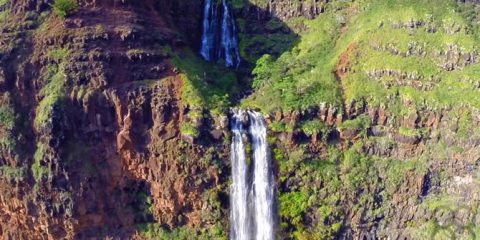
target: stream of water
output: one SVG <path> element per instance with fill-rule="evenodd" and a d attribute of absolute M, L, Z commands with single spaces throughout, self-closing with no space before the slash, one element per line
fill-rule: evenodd
<path fill-rule="evenodd" d="M 231 125 L 232 139 L 231 151 L 232 171 L 231 206 L 231 214 L 230 218 L 231 226 L 231 234 L 230 239 L 235 240 L 275 240 L 275 186 L 271 160 L 267 140 L 267 132 L 265 120 L 260 113 L 252 111 L 235 110 L 232 115 Z M 252 156 L 252 163 L 248 164 L 245 146 L 245 140 L 247 132 L 244 129 L 245 119 L 249 118 L 249 123 L 248 134 L 250 134 L 253 153 Z"/>

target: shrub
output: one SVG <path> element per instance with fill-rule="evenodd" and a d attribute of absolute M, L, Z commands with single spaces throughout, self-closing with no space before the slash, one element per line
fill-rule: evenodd
<path fill-rule="evenodd" d="M 199 130 L 190 123 L 183 123 L 180 128 L 181 133 L 185 135 L 190 136 L 195 138 L 199 136 L 200 134 Z"/>
<path fill-rule="evenodd" d="M 12 130 L 15 124 L 15 116 L 13 108 L 9 106 L 1 106 L 0 109 L 0 126 L 7 130 Z"/>
<path fill-rule="evenodd" d="M 280 216 L 291 219 L 291 222 L 296 225 L 302 223 L 303 216 L 306 211 L 308 207 L 308 197 L 307 193 L 301 192 L 292 192 L 288 193 L 284 193 L 279 196 L 280 205 Z"/>
<path fill-rule="evenodd" d="M 354 119 L 344 121 L 337 127 L 341 130 L 348 129 L 353 130 L 357 130 L 363 137 L 367 136 L 367 132 L 368 130 L 371 126 L 371 122 L 369 117 L 365 115 L 361 115 Z"/>
<path fill-rule="evenodd" d="M 78 7 L 76 1 L 72 0 L 55 0 L 54 4 L 53 5 L 54 12 L 61 18 L 63 19 L 73 13 Z"/>
<path fill-rule="evenodd" d="M 34 154 L 34 162 L 31 167 L 32 173 L 36 182 L 38 183 L 41 182 L 43 177 L 49 177 L 51 173 L 50 174 L 50 170 L 47 166 L 43 166 L 41 162 L 43 159 L 45 155 L 47 148 L 46 144 L 42 143 L 39 143 L 36 150 Z"/>
<path fill-rule="evenodd" d="M 49 65 L 44 76 L 48 82 L 42 89 L 41 93 L 43 97 L 36 109 L 35 127 L 38 128 L 46 127 L 50 119 L 54 113 L 54 107 L 57 106 L 61 109 L 63 108 L 63 101 L 66 95 L 65 77 L 64 70 L 64 65 L 63 63 L 59 65 Z"/>
<path fill-rule="evenodd" d="M 408 128 L 404 127 L 400 127 L 399 129 L 399 133 L 402 135 L 407 137 L 420 138 L 422 137 L 422 133 L 421 133 L 420 129 Z"/>
<path fill-rule="evenodd" d="M 309 136 L 320 133 L 327 133 L 328 129 L 328 128 L 325 124 L 325 123 L 317 119 L 316 120 L 312 120 L 304 122 L 301 124 L 301 128 L 304 133 Z"/>
<path fill-rule="evenodd" d="M 25 175 L 25 170 L 24 168 L 8 166 L 9 165 L 3 165 L 5 166 L 0 166 L 0 176 L 4 177 L 10 181 L 19 181 L 23 179 Z"/>
<path fill-rule="evenodd" d="M 271 76 L 271 69 L 273 62 L 272 56 L 267 54 L 264 55 L 256 61 L 256 66 L 253 70 L 253 73 L 255 76 L 252 86 L 255 89 L 257 89 L 264 85 L 268 78 L 269 80 Z"/>

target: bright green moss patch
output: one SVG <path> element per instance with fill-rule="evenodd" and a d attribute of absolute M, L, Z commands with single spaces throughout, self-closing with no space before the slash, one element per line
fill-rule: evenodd
<path fill-rule="evenodd" d="M 34 161 L 31 167 L 32 173 L 37 183 L 41 182 L 43 177 L 49 177 L 51 173 L 49 168 L 46 166 L 42 165 L 42 162 L 45 156 L 47 148 L 46 144 L 42 143 L 39 143 L 36 150 L 34 154 Z"/>
<path fill-rule="evenodd" d="M 400 134 L 407 137 L 419 138 L 423 135 L 422 134 L 420 130 L 421 129 L 408 128 L 404 127 L 400 127 L 399 130 L 399 134 Z"/>
<path fill-rule="evenodd" d="M 15 121 L 16 119 L 14 111 L 12 107 L 13 106 L 7 105 L 2 105 L 4 106 L 0 106 L 0 125 L 3 129 L 8 130 L 12 130 L 15 125 Z"/>
<path fill-rule="evenodd" d="M 290 220 L 293 224 L 297 224 L 303 221 L 302 218 L 308 207 L 308 197 L 305 193 L 301 192 L 291 192 L 282 194 L 279 198 L 280 206 L 280 216 L 291 219 Z"/>
<path fill-rule="evenodd" d="M 53 115 L 54 108 L 58 108 L 61 112 L 63 108 L 63 102 L 66 97 L 66 76 L 64 71 L 65 63 L 69 55 L 69 51 L 65 49 L 56 49 L 49 52 L 48 56 L 60 63 L 58 64 L 51 64 L 47 66 L 44 70 L 43 76 L 46 82 L 45 86 L 41 89 L 40 94 L 43 98 L 37 107 L 36 112 L 35 123 L 35 127 L 39 128 L 46 127 Z"/>
<path fill-rule="evenodd" d="M 52 6 L 54 10 L 54 11 L 59 17 L 63 19 L 67 17 L 73 13 L 78 7 L 78 5 L 76 1 L 74 0 L 55 0 Z"/>
<path fill-rule="evenodd" d="M 58 49 L 54 49 L 48 52 L 47 55 L 50 59 L 57 61 L 60 61 L 66 59 L 70 53 L 68 49 L 64 48 L 60 48 Z"/>
<path fill-rule="evenodd" d="M 10 181 L 12 180 L 16 181 L 20 181 L 22 179 L 26 176 L 26 172 L 24 168 L 14 167 L 13 167 L 5 165 L 4 166 L 0 166 L 0 175 Z"/>
<path fill-rule="evenodd" d="M 36 110 L 35 126 L 38 128 L 46 126 L 51 118 L 52 117 L 53 109 L 56 106 L 61 107 L 63 99 L 66 97 L 65 82 L 65 76 L 63 70 L 63 65 L 58 66 L 50 65 L 47 70 L 47 76 L 48 82 L 45 86 L 41 91 L 41 94 L 44 96 Z"/>
<path fill-rule="evenodd" d="M 2 11 L 0 11 L 0 23 L 5 22 L 7 20 L 8 10 L 9 9 Z M 10 0 L 0 0 L 0 7 L 3 6 L 4 6 L 9 3 Z"/>
<path fill-rule="evenodd" d="M 182 134 L 190 136 L 195 138 L 199 136 L 200 134 L 199 130 L 190 123 L 182 123 L 180 130 Z"/>

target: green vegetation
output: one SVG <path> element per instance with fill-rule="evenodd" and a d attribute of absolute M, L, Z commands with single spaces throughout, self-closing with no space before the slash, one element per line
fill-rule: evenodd
<path fill-rule="evenodd" d="M 8 9 L 4 11 L 0 11 L 0 23 L 4 22 L 5 21 L 6 21 L 8 13 Z M 0 0 L 0 7 L 3 6 L 4 6 L 9 3 L 10 0 Z"/>
<path fill-rule="evenodd" d="M 267 126 L 271 129 L 270 130 L 277 132 L 291 132 L 294 130 L 294 126 L 292 124 L 288 124 L 283 122 L 277 121 L 273 121 L 272 123 Z"/>
<path fill-rule="evenodd" d="M 143 224 L 139 226 L 139 232 L 141 236 L 147 239 L 164 240 L 207 240 L 211 239 L 226 240 L 225 235 L 219 226 L 215 225 L 209 229 L 205 229 L 202 231 L 196 230 L 188 227 L 184 227 L 176 228 L 172 230 L 168 230 L 158 224 L 152 224 Z"/>
<path fill-rule="evenodd" d="M 379 180 L 378 178 L 378 174 L 375 168 L 372 167 L 374 164 L 375 159 L 371 157 L 364 154 L 357 148 L 360 148 L 356 146 L 344 152 L 344 157 L 341 168 L 343 178 L 344 176 L 346 186 L 350 189 L 354 191 L 360 191 L 364 188 L 366 188 L 369 186 L 375 186 Z"/>
<path fill-rule="evenodd" d="M 455 239 L 477 239 L 480 232 L 480 228 L 475 220 L 475 216 L 478 212 L 478 206 L 474 203 L 468 203 L 469 199 L 459 198 L 443 195 L 439 196 L 432 196 L 426 199 L 422 204 L 423 209 L 434 214 L 428 219 L 423 219 L 410 227 L 409 230 L 416 239 L 438 239 L 442 240 Z M 471 217 L 461 221 L 455 218 L 461 214 L 470 214 Z M 441 218 L 437 216 L 445 216 Z"/>
<path fill-rule="evenodd" d="M 53 49 L 46 55 L 58 64 L 51 64 L 46 66 L 43 71 L 43 77 L 45 84 L 39 93 L 43 97 L 36 109 L 36 116 L 34 120 L 34 125 L 37 130 L 40 130 L 51 127 L 52 121 L 56 114 L 61 114 L 64 110 L 64 101 L 66 98 L 66 76 L 64 70 L 66 62 L 69 56 L 69 51 L 66 49 Z M 38 142 L 34 157 L 34 161 L 31 167 L 32 173 L 38 185 L 45 177 L 50 178 L 52 173 L 49 167 L 44 165 L 43 163 L 48 147 L 47 143 L 43 142 Z M 77 154 L 75 151 L 70 154 Z"/>
<path fill-rule="evenodd" d="M 10 181 L 17 181 L 17 182 L 24 178 L 26 174 L 26 172 L 24 168 L 14 167 L 8 166 L 4 165 L 6 166 L 0 166 L 0 174 L 3 178 L 4 177 Z"/>
<path fill-rule="evenodd" d="M 66 77 L 64 71 L 64 65 L 69 53 L 66 49 L 56 49 L 49 52 L 48 56 L 58 61 L 59 65 L 55 64 L 48 65 L 44 71 L 43 76 L 46 82 L 40 93 L 43 97 L 38 106 L 36 110 L 35 127 L 40 128 L 45 127 L 49 124 L 49 120 L 52 116 L 54 108 L 57 107 L 61 110 L 63 109 L 63 102 L 66 96 Z"/>
<path fill-rule="evenodd" d="M 315 120 L 313 120 L 302 122 L 300 127 L 303 132 L 308 136 L 315 134 L 323 133 L 325 138 L 327 135 L 329 131 L 328 126 L 323 122 L 317 119 Z"/>
<path fill-rule="evenodd" d="M 280 205 L 280 216 L 283 217 L 289 218 L 293 224 L 298 224 L 303 221 L 302 216 L 306 212 L 308 205 L 308 197 L 305 193 L 299 192 L 291 192 L 289 193 L 285 193 L 281 195 L 279 199 Z"/>
<path fill-rule="evenodd" d="M 8 130 L 12 130 L 15 125 L 15 121 L 16 119 L 14 111 L 12 107 L 8 105 L 4 105 L 0 106 L 0 125 L 3 129 Z"/>
<path fill-rule="evenodd" d="M 255 77 L 252 85 L 257 91 L 242 103 L 246 106 L 258 107 L 267 112 L 277 109 L 304 109 L 327 103 L 342 108 L 342 99 L 348 104 L 353 101 L 367 103 L 372 106 L 389 105 L 399 105 L 403 108 L 386 107 L 395 116 L 402 114 L 396 110 L 404 108 L 438 110 L 446 107 L 463 106 L 480 107 L 480 101 L 478 97 L 478 76 L 480 72 L 480 64 L 455 57 L 455 55 L 464 56 L 478 51 L 479 7 L 471 4 L 459 5 L 454 1 L 416 1 L 410 0 L 392 1 L 388 0 L 380 1 L 365 0 L 363 1 L 339 2 L 335 1 L 328 3 L 323 14 L 313 20 L 296 19 L 306 28 L 296 30 L 301 37 L 297 45 L 277 58 L 267 55 L 258 59 L 253 73 Z M 341 64 L 348 66 L 347 72 L 340 77 L 335 74 L 337 67 Z M 445 55 L 445 51 L 450 51 L 450 56 Z"/>
<path fill-rule="evenodd" d="M 463 139 L 467 139 L 470 137 L 474 136 L 478 136 L 480 133 L 480 129 L 476 128 L 474 123 L 474 119 L 471 110 L 467 109 L 459 109 L 457 113 L 458 125 L 458 129 L 456 134 L 459 138 Z"/>
<path fill-rule="evenodd" d="M 393 159 L 391 160 L 387 159 L 377 164 L 386 164 L 386 168 L 385 171 L 388 178 L 385 179 L 385 184 L 388 190 L 392 191 L 396 191 L 399 186 L 406 180 L 408 176 L 407 173 L 410 173 L 415 176 L 424 176 L 427 172 L 427 167 L 425 161 L 417 159 L 412 159 L 404 161 Z"/>
<path fill-rule="evenodd" d="M 6 93 L 1 96 L 2 102 L 0 106 L 0 149 L 7 148 L 5 149 L 12 150 L 15 146 L 16 140 L 12 133 L 14 129 L 17 122 L 17 116 L 14 110 L 12 103 L 11 95 L 8 93 Z"/>
<path fill-rule="evenodd" d="M 239 9 L 244 7 L 245 6 L 246 0 L 231 0 L 230 2 L 232 7 L 235 9 Z"/>
<path fill-rule="evenodd" d="M 234 72 L 217 64 L 205 62 L 189 50 L 183 49 L 180 54 L 171 52 L 168 48 L 167 50 L 172 56 L 172 63 L 180 70 L 183 81 L 182 92 L 183 101 L 192 107 L 201 108 L 209 108 L 213 113 L 218 114 L 225 112 L 230 105 L 230 100 L 231 94 L 237 90 L 237 79 Z"/>
<path fill-rule="evenodd" d="M 279 165 L 279 176 L 280 186 L 289 185 L 286 189 L 279 188 L 278 197 L 280 206 L 281 228 L 293 239 L 336 239 L 346 217 L 343 208 L 347 205 L 351 206 L 349 210 L 362 215 L 361 219 L 366 222 L 375 221 L 392 207 L 389 199 L 394 193 L 398 193 L 400 187 L 410 179 L 415 178 L 421 178 L 427 174 L 427 163 L 428 155 L 421 156 L 417 159 L 401 160 L 368 155 L 363 150 L 370 140 L 358 141 L 346 149 L 341 150 L 334 146 L 329 146 L 327 151 L 320 157 L 305 150 L 307 145 L 293 147 L 274 145 L 272 154 Z M 314 225 L 307 223 L 312 214 L 318 221 Z M 381 144 L 385 137 L 379 137 L 371 140 Z M 418 196 L 414 195 L 411 200 L 417 201 Z"/>
<path fill-rule="evenodd" d="M 44 159 L 46 153 L 47 147 L 44 143 L 39 143 L 35 152 L 34 157 L 34 162 L 31 167 L 32 172 L 35 180 L 37 184 L 41 182 L 44 177 L 50 177 L 51 174 L 50 170 L 51 171 L 48 167 L 43 165 L 42 162 Z"/>
<path fill-rule="evenodd" d="M 73 13 L 78 7 L 78 5 L 76 1 L 74 0 L 55 0 L 52 6 L 54 10 L 54 11 L 59 17 L 63 19 L 67 17 Z"/>
<path fill-rule="evenodd" d="M 422 133 L 421 133 L 420 129 L 414 129 L 410 128 L 400 127 L 399 130 L 399 134 L 403 135 L 403 136 L 415 138 L 420 138 L 422 137 Z"/>
<path fill-rule="evenodd" d="M 197 137 L 201 134 L 200 133 L 198 129 L 190 123 L 182 123 L 181 127 L 180 125 L 180 130 L 182 134 L 196 138 Z"/>
<path fill-rule="evenodd" d="M 64 48 L 59 48 L 61 49 L 54 49 L 50 51 L 47 53 L 47 57 L 53 60 L 57 61 L 61 61 L 66 59 L 70 53 L 68 49 Z"/>
<path fill-rule="evenodd" d="M 369 116 L 365 115 L 361 115 L 353 119 L 344 121 L 337 127 L 341 130 L 345 130 L 345 129 L 357 131 L 359 132 L 361 136 L 365 137 L 367 136 L 367 132 L 371 125 L 371 122 Z"/>
<path fill-rule="evenodd" d="M 279 162 L 280 170 L 280 182 L 290 181 L 303 183 L 300 185 L 296 185 L 289 187 L 294 190 L 284 192 L 280 189 L 278 195 L 280 205 L 281 227 L 285 232 L 290 233 L 290 237 L 294 239 L 332 239 L 340 229 L 342 216 L 342 211 L 338 204 L 341 197 L 341 187 L 342 185 L 340 181 L 338 163 L 341 158 L 340 154 L 334 147 L 330 150 L 327 159 L 320 159 L 314 158 L 304 151 L 305 146 L 293 149 L 274 148 L 275 159 Z M 305 227 L 305 217 L 314 214 L 320 221 L 314 226 Z"/>

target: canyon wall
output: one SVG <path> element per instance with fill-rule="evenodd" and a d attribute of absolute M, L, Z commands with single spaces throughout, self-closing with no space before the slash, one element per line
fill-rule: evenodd
<path fill-rule="evenodd" d="M 228 236 L 229 190 L 230 168 L 229 157 L 230 137 L 227 111 L 216 113 L 207 108 L 192 106 L 183 94 L 185 81 L 180 68 L 175 63 L 175 58 L 185 59 L 199 48 L 203 2 L 182 0 L 109 1 L 87 0 L 79 1 L 79 10 L 63 20 L 50 11 L 51 0 L 8 1 L 0 10 L 9 11 L 8 18 L 0 24 L 0 236 L 4 239 L 29 239 L 148 238 L 141 232 L 153 226 L 169 230 L 181 228 L 193 229 L 211 239 Z M 460 110 L 420 111 L 411 113 L 401 118 L 387 114 L 384 107 L 371 107 L 364 103 L 344 102 L 343 108 L 325 105 L 305 110 L 268 113 L 270 142 L 274 156 L 280 202 L 301 200 L 312 204 L 299 210 L 302 216 L 282 212 L 282 228 L 278 238 L 288 238 L 293 231 L 305 239 L 376 239 L 388 236 L 392 239 L 414 238 L 409 231 L 419 221 L 435 219 L 440 222 L 457 224 L 459 228 L 480 222 L 477 212 L 480 191 L 475 180 L 479 162 L 479 135 L 474 131 L 480 127 L 480 116 L 477 110 L 466 107 Z M 326 1 L 299 1 L 289 0 L 245 4 L 235 9 L 236 16 L 246 23 L 239 29 L 244 36 L 289 36 L 288 46 L 296 40 L 292 30 L 285 25 L 277 28 L 268 28 L 267 23 L 301 17 L 310 19 L 322 14 Z M 441 196 L 445 194 L 456 196 L 456 204 L 469 210 L 439 210 L 424 205 L 428 196 Z M 242 54 L 252 57 L 238 70 L 241 74 L 250 71 L 250 65 L 266 48 L 280 55 L 284 50 L 250 41 L 260 51 L 250 50 Z M 355 168 L 333 164 L 341 161 L 340 152 L 352 153 Z M 356 166 L 357 157 L 363 159 L 386 159 L 383 165 Z M 300 126 L 303 122 L 315 122 L 314 130 Z M 307 187 L 308 196 L 294 195 Z M 419 158 L 425 158 L 426 165 L 416 165 Z M 249 82 L 251 77 L 247 73 L 240 81 Z M 316 171 L 314 165 L 326 170 Z M 412 133 L 409 129 L 421 129 Z"/>

